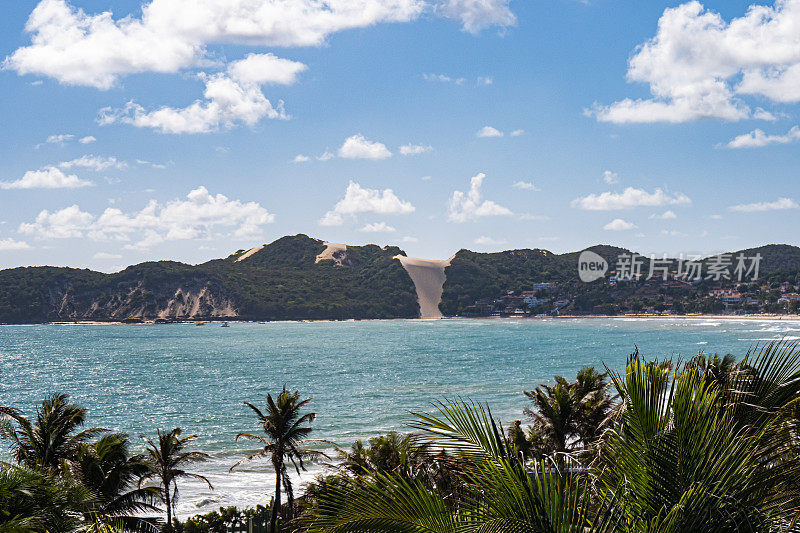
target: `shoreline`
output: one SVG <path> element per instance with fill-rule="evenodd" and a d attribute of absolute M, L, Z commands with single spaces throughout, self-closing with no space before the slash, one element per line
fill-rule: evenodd
<path fill-rule="evenodd" d="M 110 325 L 146 326 L 155 325 L 200 325 L 219 326 L 226 322 L 230 324 L 261 324 L 284 323 L 327 322 L 355 322 L 423 320 L 533 320 L 557 319 L 561 320 L 594 319 L 676 320 L 734 320 L 773 321 L 787 321 L 791 322 L 800 321 L 800 315 L 753 314 L 743 315 L 722 315 L 716 314 L 682 315 L 630 314 L 628 315 L 576 315 L 542 316 L 465 317 L 411 318 L 344 319 L 321 319 L 273 320 L 269 321 L 257 320 L 238 320 L 234 319 L 220 320 L 199 320 L 183 319 L 167 322 L 157 322 L 153 320 L 145 320 L 141 322 L 106 321 L 89 320 L 59 321 L 35 323 L 2 323 L 0 326 L 70 326 L 93 325 L 97 326 Z"/>

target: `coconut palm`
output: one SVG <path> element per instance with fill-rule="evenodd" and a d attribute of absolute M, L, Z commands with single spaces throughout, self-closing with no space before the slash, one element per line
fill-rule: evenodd
<path fill-rule="evenodd" d="M 151 472 L 151 467 L 142 455 L 131 455 L 128 435 L 115 433 L 105 435 L 93 443 L 85 443 L 80 446 L 75 458 L 73 471 L 75 475 L 97 497 L 97 503 L 92 510 L 92 514 L 103 519 L 115 519 L 126 528 L 141 529 L 143 520 L 134 516 L 139 513 L 159 510 L 153 504 L 158 501 L 160 491 L 155 487 L 140 487 L 137 482 Z"/>
<path fill-rule="evenodd" d="M 593 468 L 578 473 L 536 462 L 527 470 L 487 408 L 461 402 L 439 405 L 435 414 L 419 414 L 413 427 L 424 432 L 435 444 L 463 457 L 463 477 L 472 493 L 450 509 L 440 494 L 391 473 L 367 475 L 326 487 L 306 525 L 310 533 L 425 531 L 439 533 L 486 532 L 727 532 L 794 531 L 800 512 L 800 492 L 795 481 L 800 473 L 797 455 L 790 451 L 789 413 L 800 394 L 800 353 L 796 345 L 777 343 L 752 351 L 745 359 L 746 373 L 734 373 L 727 398 L 721 402 L 719 386 L 701 377 L 697 366 L 644 361 L 636 351 L 629 360 L 624 374 L 610 374 L 623 406 L 600 442 L 601 458 Z"/>
<path fill-rule="evenodd" d="M 231 467 L 231 471 L 243 463 L 260 457 L 269 458 L 275 471 L 276 480 L 275 494 L 272 505 L 269 532 L 275 533 L 281 501 L 281 491 L 282 485 L 286 492 L 291 514 L 294 503 L 293 490 L 286 463 L 290 462 L 298 474 L 305 469 L 304 460 L 326 457 L 323 452 L 303 447 L 310 442 L 321 442 L 307 438 L 313 429 L 308 426 L 316 417 L 316 413 L 301 413 L 310 399 L 300 400 L 298 391 L 289 394 L 285 386 L 275 400 L 269 393 L 267 396 L 267 407 L 264 412 L 249 402 L 243 402 L 256 414 L 265 436 L 241 432 L 237 435 L 236 440 L 244 439 L 259 442 L 263 448 L 243 459 Z"/>
<path fill-rule="evenodd" d="M 192 478 L 205 482 L 209 488 L 214 489 L 207 478 L 201 475 L 183 470 L 189 464 L 207 459 L 209 454 L 198 451 L 186 451 L 187 445 L 198 436 L 181 437 L 181 428 L 176 428 L 168 432 L 159 429 L 157 435 L 157 442 L 142 436 L 146 444 L 146 453 L 144 461 L 149 465 L 149 471 L 140 479 L 139 486 L 143 488 L 148 481 L 155 481 L 159 500 L 164 503 L 166 510 L 166 530 L 172 531 L 172 519 L 179 494 L 177 480 L 184 478 Z"/>
<path fill-rule="evenodd" d="M 533 432 L 538 435 L 542 442 L 544 452 L 554 455 L 559 464 L 563 462 L 564 456 L 577 447 L 586 448 L 596 440 L 608 424 L 608 415 L 614 402 L 608 392 L 610 387 L 605 374 L 598 373 L 593 367 L 585 367 L 579 371 L 575 382 L 570 382 L 560 376 L 556 376 L 554 385 L 542 385 L 533 391 L 525 391 L 525 395 L 533 401 L 533 407 L 524 411 L 533 421 Z"/>
<path fill-rule="evenodd" d="M 12 456 L 19 464 L 31 467 L 39 467 L 62 473 L 64 464 L 73 460 L 81 444 L 85 443 L 94 437 L 108 430 L 100 428 L 80 429 L 85 422 L 86 410 L 70 402 L 67 394 L 52 394 L 44 399 L 33 421 L 17 413 L 10 414 L 11 418 L 0 422 L 0 437 L 10 442 Z"/>
<path fill-rule="evenodd" d="M 75 480 L 69 477 L 58 476 L 49 470 L 24 466 L 14 466 L 0 463 L 0 531 L 11 533 L 31 533 L 45 531 L 70 531 L 79 526 L 84 512 L 88 511 L 94 503 L 91 492 Z"/>

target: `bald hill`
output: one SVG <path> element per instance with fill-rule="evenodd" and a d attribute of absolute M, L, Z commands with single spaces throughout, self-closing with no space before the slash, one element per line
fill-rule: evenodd
<path fill-rule="evenodd" d="M 396 256 L 406 254 L 397 247 L 348 246 L 343 250 L 328 249 L 323 241 L 303 235 L 288 236 L 249 251 L 240 250 L 226 258 L 195 265 L 166 261 L 140 263 L 112 275 L 89 270 L 46 266 L 0 270 L 0 323 L 40 323 L 58 321 L 223 320 L 262 320 L 415 318 L 421 314 L 414 282 Z M 527 249 L 492 253 L 458 251 L 444 271 L 446 277 L 439 307 L 446 316 L 460 315 L 478 299 L 498 297 L 512 291 L 529 290 L 533 282 L 555 282 L 572 293 L 574 313 L 596 313 L 598 305 L 613 304 L 621 297 L 601 281 L 585 285 L 577 280 L 577 252 L 562 254 Z M 800 270 L 800 248 L 784 245 L 771 245 L 743 252 L 750 254 L 761 253 L 763 257 L 761 276 L 794 280 Z M 628 251 L 610 246 L 590 247 L 613 265 L 618 254 Z"/>

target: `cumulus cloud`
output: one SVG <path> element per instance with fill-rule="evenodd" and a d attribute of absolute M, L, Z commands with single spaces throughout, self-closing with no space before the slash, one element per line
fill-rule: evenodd
<path fill-rule="evenodd" d="M 356 134 L 346 139 L 338 151 L 339 157 L 349 159 L 368 159 L 379 160 L 389 158 L 392 154 L 383 143 L 370 141 L 360 134 Z"/>
<path fill-rule="evenodd" d="M 433 147 L 429 145 L 406 144 L 399 147 L 399 151 L 402 155 L 406 156 L 413 155 L 418 155 L 429 152 L 433 151 Z"/>
<path fill-rule="evenodd" d="M 55 134 L 47 137 L 44 143 L 51 144 L 55 144 L 62 145 L 70 141 L 74 138 L 74 134 Z M 37 148 L 41 145 L 37 145 L 36 148 Z"/>
<path fill-rule="evenodd" d="M 596 105 L 586 112 L 601 121 L 619 123 L 648 122 L 682 122 L 706 118 L 734 121 L 750 117 L 774 120 L 774 115 L 761 109 L 751 110 L 742 99 L 742 95 L 753 95 L 784 103 L 800 102 L 800 48 L 796 44 L 800 38 L 800 0 L 780 0 L 771 5 L 751 5 L 744 15 L 726 22 L 720 14 L 704 8 L 699 1 L 691 1 L 664 11 L 659 21 L 656 35 L 636 49 L 629 62 L 627 76 L 629 81 L 648 84 L 653 98 L 635 99 L 627 98 L 606 106 Z"/>
<path fill-rule="evenodd" d="M 619 178 L 618 174 L 609 170 L 607 170 L 603 172 L 603 179 L 605 183 L 610 184 L 615 184 L 619 182 Z"/>
<path fill-rule="evenodd" d="M 508 5 L 511 0 L 444 0 L 436 8 L 444 16 L 460 20 L 464 31 L 475 34 L 491 26 L 498 26 L 504 28 L 516 25 L 516 18 Z"/>
<path fill-rule="evenodd" d="M 510 136 L 515 137 L 523 135 L 526 132 L 522 129 L 516 129 L 518 130 L 513 130 L 510 134 Z"/>
<path fill-rule="evenodd" d="M 272 84 L 290 85 L 295 83 L 299 74 L 307 70 L 307 66 L 302 63 L 277 57 L 270 53 L 264 54 L 250 53 L 244 59 L 232 62 L 228 65 L 227 70 L 230 77 L 240 82 L 259 85 Z"/>
<path fill-rule="evenodd" d="M 3 61 L 3 68 L 13 70 L 20 74 L 33 74 L 51 77 L 65 84 L 89 86 L 105 90 L 117 85 L 122 76 L 144 72 L 171 73 L 208 64 L 213 58 L 206 47 L 218 44 L 282 47 L 320 46 L 333 33 L 349 29 L 366 27 L 380 23 L 398 23 L 413 21 L 432 6 L 439 15 L 459 20 L 466 31 L 474 33 L 493 25 L 504 27 L 513 25 L 516 21 L 505 0 L 300 0 L 286 1 L 264 0 L 151 0 L 142 5 L 141 14 L 115 18 L 111 11 L 94 14 L 75 7 L 69 0 L 41 0 L 32 12 L 24 29 L 31 35 L 31 43 L 16 50 Z"/>
<path fill-rule="evenodd" d="M 501 137 L 505 134 L 493 127 L 487 125 L 480 129 L 475 135 L 479 138 L 484 138 Z"/>
<path fill-rule="evenodd" d="M 655 207 L 669 205 L 684 205 L 692 203 L 690 198 L 680 192 L 672 195 L 657 187 L 653 193 L 638 188 L 628 187 L 622 193 L 612 192 L 605 192 L 598 194 L 590 194 L 572 201 L 571 206 L 587 210 L 611 210 L 626 209 L 644 206 Z"/>
<path fill-rule="evenodd" d="M 31 44 L 17 49 L 3 63 L 4 68 L 14 70 L 20 74 L 37 74 L 52 77 L 66 84 L 91 86 L 106 90 L 116 84 L 121 76 L 144 72 L 173 73 L 208 62 L 207 44 L 219 43 L 264 46 L 313 46 L 322 44 L 330 33 L 385 22 L 405 22 L 415 19 L 424 11 L 425 3 L 421 0 L 299 0 L 291 2 L 276 2 L 269 0 L 153 0 L 143 5 L 141 17 L 129 16 L 115 19 L 110 11 L 92 15 L 74 7 L 66 0 L 42 0 L 32 12 L 25 28 L 31 35 Z"/>
<path fill-rule="evenodd" d="M 475 82 L 479 85 L 492 85 L 493 83 L 493 78 L 489 77 L 481 76 L 479 76 Z"/>
<path fill-rule="evenodd" d="M 87 136 L 80 138 L 78 142 L 81 144 L 88 144 L 92 143 L 96 141 L 96 137 L 89 135 L 91 136 Z"/>
<path fill-rule="evenodd" d="M 327 161 L 332 159 L 336 156 L 331 152 L 327 150 L 326 151 L 321 154 L 321 155 L 317 156 L 318 161 Z"/>
<path fill-rule="evenodd" d="M 293 158 L 292 162 L 295 163 L 301 163 L 310 161 L 309 157 L 302 154 L 298 154 Z"/>
<path fill-rule="evenodd" d="M 535 186 L 533 182 L 518 181 L 511 185 L 515 188 L 523 190 L 539 191 L 540 189 Z"/>
<path fill-rule="evenodd" d="M 12 238 L 8 238 L 6 239 L 0 239 L 0 251 L 12 251 L 27 250 L 32 248 L 27 242 L 21 241 L 16 240 Z"/>
<path fill-rule="evenodd" d="M 91 181 L 82 180 L 75 175 L 69 175 L 65 174 L 57 167 L 49 166 L 42 169 L 29 171 L 24 174 L 22 178 L 14 181 L 0 182 L 0 188 L 5 189 L 27 189 L 42 188 L 47 189 L 70 188 L 79 188 L 93 185 Z"/>
<path fill-rule="evenodd" d="M 781 197 L 775 201 L 769 202 L 761 202 L 736 205 L 729 207 L 730 211 L 743 212 L 758 212 L 796 209 L 800 208 L 799 204 L 791 198 Z"/>
<path fill-rule="evenodd" d="M 263 225 L 273 222 L 275 217 L 257 203 L 229 199 L 221 194 L 213 195 L 204 187 L 200 186 L 189 193 L 186 198 L 170 201 L 163 205 L 152 199 L 141 211 L 127 213 L 117 208 L 106 208 L 99 216 L 83 211 L 76 205 L 52 212 L 44 209 L 31 223 L 21 223 L 18 232 L 42 238 L 87 238 L 97 241 L 119 240 L 129 242 L 127 248 L 146 248 L 167 241 L 203 238 L 215 233 L 238 238 L 251 238 L 259 234 Z"/>
<path fill-rule="evenodd" d="M 97 156 L 90 154 L 76 159 L 59 163 L 59 167 L 63 169 L 70 169 L 74 167 L 79 167 L 97 171 L 102 171 L 111 168 L 122 170 L 127 168 L 127 163 L 123 161 L 119 161 L 116 157 L 112 156 L 108 157 Z"/>
<path fill-rule="evenodd" d="M 334 208 L 323 215 L 319 222 L 322 226 L 335 226 L 343 224 L 344 216 L 354 216 L 361 213 L 388 214 L 410 214 L 416 209 L 410 202 L 404 201 L 397 197 L 391 189 L 382 190 L 363 188 L 358 183 L 350 181 L 345 192 L 345 196 L 335 204 Z"/>
<path fill-rule="evenodd" d="M 369 233 L 392 232 L 396 232 L 396 229 L 385 222 L 378 222 L 374 223 L 367 224 L 358 231 Z"/>
<path fill-rule="evenodd" d="M 200 78 L 205 82 L 204 100 L 197 100 L 186 108 L 174 108 L 166 106 L 150 111 L 132 101 L 120 109 L 107 107 L 100 110 L 97 119 L 98 124 L 105 125 L 116 123 L 127 124 L 142 128 L 150 128 L 166 134 L 193 134 L 214 132 L 222 128 L 229 129 L 241 124 L 252 126 L 265 117 L 272 119 L 288 119 L 282 100 L 275 106 L 266 98 L 258 84 L 234 79 L 225 74 L 206 75 L 201 73 Z"/>
<path fill-rule="evenodd" d="M 751 148 L 762 147 L 773 144 L 787 144 L 797 142 L 800 138 L 800 127 L 794 125 L 786 134 L 778 135 L 772 135 L 766 134 L 762 129 L 756 129 L 748 133 L 737 136 L 728 143 L 727 147 L 732 149 L 745 148 Z"/>
<path fill-rule="evenodd" d="M 486 176 L 484 173 L 480 173 L 470 179 L 470 188 L 468 192 L 454 191 L 449 201 L 448 208 L 448 217 L 450 221 L 457 222 L 465 222 L 487 216 L 508 216 L 513 214 L 511 210 L 492 201 L 488 200 L 483 200 L 481 192 L 482 183 Z"/>
<path fill-rule="evenodd" d="M 603 230 L 614 231 L 624 231 L 634 229 L 638 226 L 630 222 L 624 220 L 620 218 L 617 218 L 603 226 Z"/>
<path fill-rule="evenodd" d="M 650 219 L 665 220 L 676 219 L 677 215 L 671 210 L 666 210 L 664 213 L 660 214 L 653 214 L 649 216 Z"/>

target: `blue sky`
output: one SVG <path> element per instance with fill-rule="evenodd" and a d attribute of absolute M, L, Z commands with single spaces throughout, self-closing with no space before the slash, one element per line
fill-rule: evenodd
<path fill-rule="evenodd" d="M 462 247 L 482 251 L 536 246 L 562 253 L 602 242 L 648 253 L 709 253 L 777 242 L 799 244 L 800 206 L 797 104 L 800 95 L 800 0 L 754 5 L 744 2 L 667 3 L 626 1 L 418 0 L 328 0 L 323 7 L 309 0 L 198 0 L 190 12 L 186 0 L 48 0 L 9 2 L 0 21 L 3 67 L 0 71 L 0 267 L 47 264 L 111 270 L 144 260 L 165 259 L 199 262 L 299 232 L 336 242 L 396 244 L 415 257 L 446 258 Z"/>

